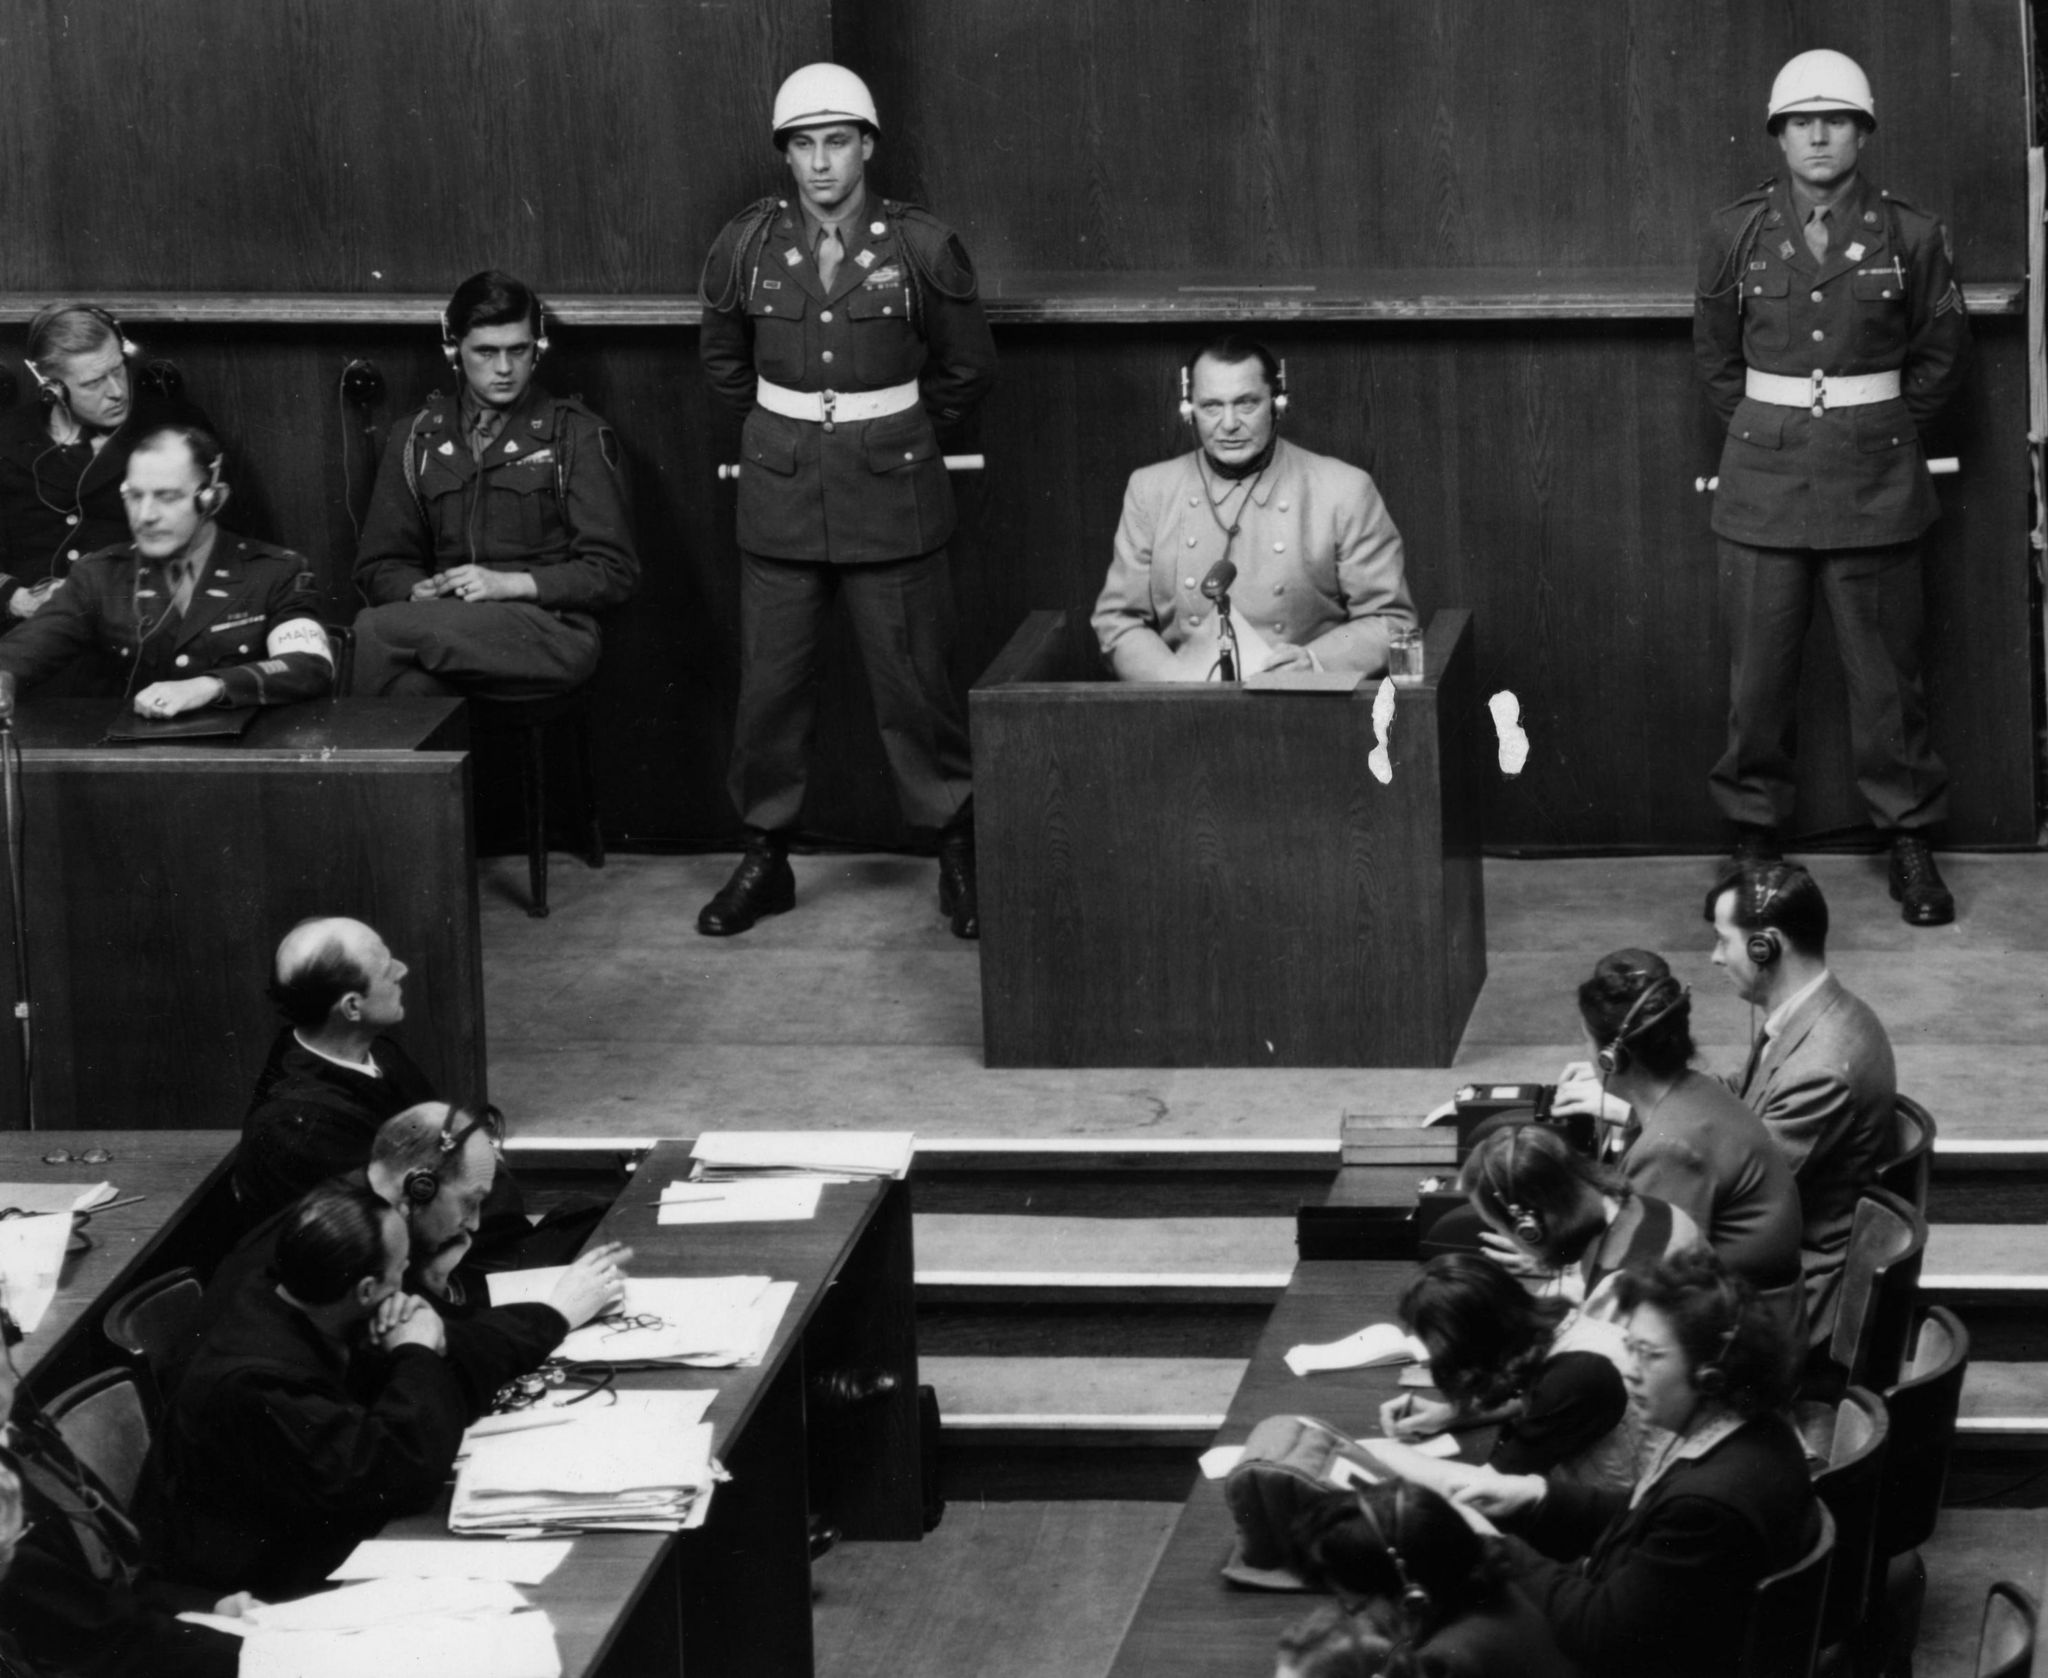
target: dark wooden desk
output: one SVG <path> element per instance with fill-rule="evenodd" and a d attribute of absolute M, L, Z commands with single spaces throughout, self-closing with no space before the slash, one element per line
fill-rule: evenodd
<path fill-rule="evenodd" d="M 458 700 L 324 700 L 263 712 L 239 742 L 102 748 L 111 700 L 25 701 L 16 724 L 22 749 L 30 979 L 34 1007 L 37 1122 L 44 1127 L 237 1128 L 279 1022 L 265 995 L 277 941 L 301 917 L 350 914 L 375 926 L 412 970 L 406 984 L 407 1040 L 439 1089 L 485 1095 L 481 967 L 465 712 Z M 18 1036 L 10 1022 L 0 1032 L 0 1125 L 21 1126 Z M 14 1001 L 11 944 L 0 941 L 0 991 Z M 12 915 L 0 890 L 0 940 L 12 941 Z"/>
<path fill-rule="evenodd" d="M 1238 1678 L 1271 1671 L 1279 1634 L 1323 1600 L 1312 1595 L 1244 1590 L 1227 1582 L 1219 1571 L 1231 1552 L 1235 1531 L 1219 1481 L 1203 1480 L 1189 1497 L 1119 1650 L 1111 1678 Z M 1258 1344 L 1215 1443 L 1240 1445 L 1259 1421 L 1276 1414 L 1311 1415 L 1355 1437 L 1378 1433 L 1378 1406 L 1399 1391 L 1396 1368 L 1335 1371 L 1296 1378 L 1281 1359 L 1295 1344 L 1328 1342 L 1373 1321 L 1393 1320 L 1396 1300 L 1414 1269 L 1407 1263 L 1301 1262 Z"/>
<path fill-rule="evenodd" d="M 1058 613 L 1034 614 L 972 692 L 986 1062 L 992 1066 L 1449 1065 L 1486 972 L 1480 813 L 1492 730 L 1476 681 L 1470 612 L 1439 611 L 1426 632 L 1427 682 L 1398 689 L 1387 786 L 1369 774 L 1376 681 L 1347 694 L 1258 692 L 1213 685 L 1128 684 L 1107 680 Z"/>
<path fill-rule="evenodd" d="M 36 1331 L 14 1350 L 15 1365 L 38 1398 L 45 1399 L 117 1360 L 99 1330 L 108 1304 L 143 1280 L 184 1263 L 206 1268 L 222 1254 L 232 1228 L 227 1163 L 234 1139 L 219 1132 L 99 1131 L 0 1132 L 0 1183 L 113 1183 L 122 1197 L 144 1194 L 142 1203 L 94 1214 L 86 1229 L 93 1243 L 89 1251 L 67 1258 L 55 1300 Z M 94 1147 L 107 1149 L 113 1157 L 103 1164 L 44 1164 L 44 1155 L 64 1148 L 75 1154 Z"/>
<path fill-rule="evenodd" d="M 672 1538 L 637 1534 L 579 1535 L 562 1570 L 527 1595 L 553 1617 L 566 1675 L 686 1672 L 693 1678 L 809 1674 L 813 1663 L 808 1521 L 814 1511 L 852 1538 L 915 1540 L 923 1535 L 909 1193 L 903 1182 L 825 1187 L 817 1219 L 807 1223 L 660 1227 L 653 1204 L 665 1183 L 686 1173 L 689 1142 L 662 1142 L 648 1155 L 594 1238 L 629 1242 L 635 1274 L 679 1276 L 765 1275 L 799 1284 L 767 1355 L 755 1369 L 636 1371 L 620 1377 L 622 1385 L 717 1391 L 707 1417 L 714 1427 L 714 1453 L 733 1477 L 716 1491 L 705 1527 Z M 811 1379 L 848 1367 L 888 1370 L 898 1378 L 893 1394 L 833 1418 Z M 445 1534 L 445 1506 L 439 1515 L 397 1524 L 393 1535 Z"/>

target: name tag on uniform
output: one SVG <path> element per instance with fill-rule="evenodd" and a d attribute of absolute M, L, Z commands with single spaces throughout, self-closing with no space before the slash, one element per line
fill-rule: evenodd
<path fill-rule="evenodd" d="M 769 278 L 765 278 L 758 282 L 761 290 L 782 290 L 783 282 Z"/>

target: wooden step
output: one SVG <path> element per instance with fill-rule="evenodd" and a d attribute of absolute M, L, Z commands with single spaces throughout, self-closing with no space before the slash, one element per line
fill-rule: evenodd
<path fill-rule="evenodd" d="M 1050 1357 L 921 1358 L 920 1379 L 937 1390 L 943 1428 L 991 1443 L 1006 1441 L 1085 1446 L 1139 1443 L 1205 1449 L 1220 1426 L 1248 1364 L 1244 1359 Z"/>
<path fill-rule="evenodd" d="M 1291 1277 L 1294 1263 L 1294 1230 L 1292 1218 L 1091 1218 L 919 1213 L 915 1216 L 916 1282 L 919 1305 L 1063 1301 L 1249 1304 L 1276 1301 Z"/>
<path fill-rule="evenodd" d="M 2048 1297 L 2048 1227 L 2028 1224 L 1935 1224 L 1931 1226 L 1921 1277 L 1921 1293 L 1935 1302 L 1955 1304 L 1976 1300 L 2002 1304 Z"/>

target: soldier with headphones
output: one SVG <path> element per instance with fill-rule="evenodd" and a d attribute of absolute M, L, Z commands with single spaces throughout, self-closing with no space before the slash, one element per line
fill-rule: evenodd
<path fill-rule="evenodd" d="M 790 177 L 787 194 L 757 200 L 721 230 L 702 269 L 700 355 L 713 389 L 744 421 L 738 499 L 740 686 L 727 788 L 747 835 L 747 850 L 724 887 L 699 911 L 699 932 L 729 937 L 796 903 L 788 842 L 803 810 L 813 744 L 818 668 L 835 599 L 843 604 L 858 644 L 901 815 L 909 827 L 937 839 L 940 907 L 956 937 L 979 936 L 970 766 L 965 707 L 951 680 L 952 586 L 948 551 L 957 511 L 942 452 L 993 386 L 997 361 L 972 262 L 958 234 L 920 205 L 880 197 L 865 179 L 882 125 L 867 84 L 840 64 L 814 63 L 794 71 L 776 92 L 770 132 Z"/>
<path fill-rule="evenodd" d="M 1893 1051 L 1885 1029 L 1870 1007 L 1840 984 L 1827 964 L 1828 907 L 1817 883 L 1803 866 L 1778 860 L 1730 869 L 1706 894 L 1702 916 L 1714 928 L 1713 964 L 1723 969 L 1759 1024 L 1743 1069 L 1728 1080 L 1731 1089 L 1758 1115 L 1796 1178 L 1802 1214 L 1801 1253 L 1809 1336 L 1818 1345 L 1832 1334 L 1840 1278 L 1857 1201 L 1891 1150 L 1896 1124 L 1897 1080 Z"/>
<path fill-rule="evenodd" d="M 321 604 L 308 561 L 288 550 L 230 534 L 217 523 L 230 495 L 220 443 L 198 428 L 170 425 L 143 435 L 129 454 L 121 491 L 132 540 L 85 557 L 37 614 L 0 641 L 0 668 L 28 688 L 53 675 L 83 653 L 96 650 L 120 670 L 124 695 L 139 716 L 162 719 L 211 705 L 271 705 L 320 696 L 333 684 L 333 657 L 319 615 Z"/>
<path fill-rule="evenodd" d="M 545 308 L 531 289 L 509 274 L 489 269 L 463 281 L 440 316 L 441 348 L 456 384 L 434 393 L 407 422 L 394 427 L 360 539 L 354 577 L 368 605 L 356 618 L 353 691 L 362 696 L 460 694 L 524 699 L 572 690 L 593 676 L 602 646 L 596 614 L 631 600 L 640 579 L 617 437 L 580 399 L 552 397 L 535 379 L 549 345 Z"/>
<path fill-rule="evenodd" d="M 1564 1655 L 1586 1673 L 1656 1673 L 1674 1678 L 1720 1678 L 1741 1669 L 1757 1583 L 1803 1557 L 1816 1538 L 1820 1522 L 1800 1440 L 1782 1412 L 1794 1393 L 1798 1352 L 1742 1281 L 1729 1277 L 1710 1256 L 1692 1254 L 1653 1264 L 1621 1276 L 1614 1297 L 1626 1323 L 1632 1400 L 1645 1423 L 1662 1432 L 1633 1488 L 1614 1489 L 1478 1470 L 1456 1500 L 1514 1529 L 1501 1543 L 1511 1580 L 1540 1610 Z"/>
<path fill-rule="evenodd" d="M 198 408 L 163 393 L 160 381 L 140 364 L 141 351 L 109 311 L 77 301 L 46 307 L 31 319 L 23 354 L 38 400 L 0 418 L 0 630 L 33 616 L 75 562 L 129 536 L 119 492 L 131 447 L 141 436 L 167 423 L 213 428 Z"/>
<path fill-rule="evenodd" d="M 1359 468 L 1297 446 L 1278 434 L 1289 400 L 1285 364 L 1257 341 L 1234 332 L 1212 341 L 1180 369 L 1180 416 L 1195 445 L 1189 452 L 1131 474 L 1110 567 L 1091 620 L 1104 656 L 1121 680 L 1203 682 L 1221 673 L 1219 627 L 1228 594 L 1249 675 L 1265 670 L 1328 670 L 1374 676 L 1386 671 L 1391 638 L 1417 621 L 1406 584 L 1402 540 L 1370 476 Z"/>

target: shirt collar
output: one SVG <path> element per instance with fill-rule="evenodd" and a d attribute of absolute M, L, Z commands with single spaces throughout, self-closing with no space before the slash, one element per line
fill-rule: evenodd
<path fill-rule="evenodd" d="M 477 400 L 465 381 L 458 403 L 460 434 L 464 441 L 468 442 L 477 436 L 480 421 L 482 426 L 482 442 L 486 445 L 496 440 L 509 420 L 511 411 L 488 408 Z"/>
<path fill-rule="evenodd" d="M 852 236 L 857 230 L 856 225 L 866 208 L 866 191 L 864 181 L 852 199 L 829 222 L 815 213 L 807 202 L 799 196 L 797 203 L 804 232 L 805 250 L 815 252 L 821 231 L 827 226 L 833 227 L 839 234 L 847 255 L 852 255 Z"/>
<path fill-rule="evenodd" d="M 1631 1496 L 1631 1508 L 1639 1505 L 1655 1482 L 1676 1463 L 1697 1460 L 1705 1456 L 1745 1424 L 1745 1418 L 1731 1410 L 1723 1409 L 1705 1422 L 1694 1427 L 1684 1435 L 1668 1434 L 1651 1450 L 1648 1462 Z"/>
<path fill-rule="evenodd" d="M 345 1060 L 327 1053 L 315 1045 L 307 1042 L 295 1028 L 293 1036 L 299 1047 L 334 1065 L 356 1073 L 376 1077 L 382 1077 L 381 1067 L 375 1062 L 373 1053 L 360 1062 Z"/>
<path fill-rule="evenodd" d="M 1764 1023 L 1763 1031 L 1766 1039 L 1773 1038 L 1780 1033 L 1795 1010 L 1812 996 L 1830 978 L 1830 971 L 1824 967 L 1820 974 L 1783 1002 L 1768 1015 Z"/>

